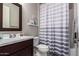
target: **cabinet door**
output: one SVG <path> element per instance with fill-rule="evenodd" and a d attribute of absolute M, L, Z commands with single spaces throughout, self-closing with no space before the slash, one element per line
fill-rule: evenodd
<path fill-rule="evenodd" d="M 27 56 L 33 56 L 33 46 L 29 46 L 27 49 Z"/>
<path fill-rule="evenodd" d="M 29 46 L 25 48 L 16 52 L 17 53 L 12 54 L 12 56 L 33 56 L 33 47 L 31 46 Z"/>

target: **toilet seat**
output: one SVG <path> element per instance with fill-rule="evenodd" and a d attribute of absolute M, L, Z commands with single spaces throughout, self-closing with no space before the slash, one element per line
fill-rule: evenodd
<path fill-rule="evenodd" d="M 41 44 L 40 44 L 36 46 L 40 52 L 48 52 L 48 50 L 49 50 L 47 45 Z"/>

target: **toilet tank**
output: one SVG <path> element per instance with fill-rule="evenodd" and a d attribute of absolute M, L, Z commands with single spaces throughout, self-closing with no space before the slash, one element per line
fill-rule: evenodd
<path fill-rule="evenodd" d="M 33 41 L 33 45 L 36 46 L 39 44 L 39 37 L 34 37 Z"/>

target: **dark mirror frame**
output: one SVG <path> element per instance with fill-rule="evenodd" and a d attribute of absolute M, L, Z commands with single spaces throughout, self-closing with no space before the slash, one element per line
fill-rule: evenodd
<path fill-rule="evenodd" d="M 19 7 L 19 28 L 3 28 L 2 25 L 3 21 L 2 23 L 3 19 L 3 3 L 0 3 L 0 31 L 22 31 L 22 5 L 21 5 L 17 3 L 11 3 Z"/>

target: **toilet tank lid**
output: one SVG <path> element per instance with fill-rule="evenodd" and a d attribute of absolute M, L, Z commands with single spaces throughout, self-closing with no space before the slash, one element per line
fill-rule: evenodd
<path fill-rule="evenodd" d="M 36 47 L 41 48 L 48 48 L 48 46 L 43 44 L 40 44 Z"/>

